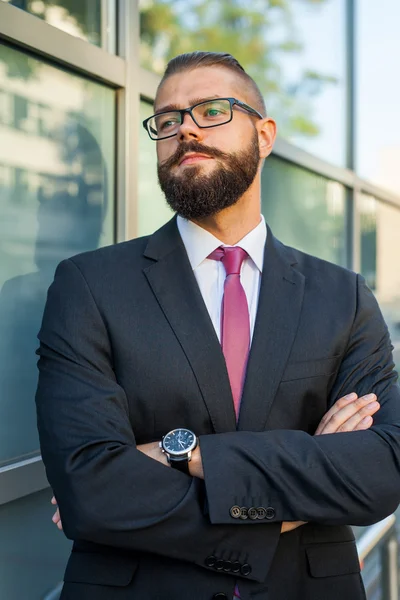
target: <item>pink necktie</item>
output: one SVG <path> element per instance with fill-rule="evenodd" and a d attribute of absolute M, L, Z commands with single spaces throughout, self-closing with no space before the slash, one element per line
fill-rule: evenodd
<path fill-rule="evenodd" d="M 238 421 L 240 407 L 240 403 L 245 375 L 250 344 L 250 326 L 248 305 L 246 295 L 240 280 L 240 272 L 243 261 L 248 255 L 241 247 L 219 247 L 208 256 L 208 258 L 221 261 L 225 268 L 226 275 L 221 315 L 221 340 L 222 348 L 225 359 L 231 387 L 236 417 Z M 234 599 L 240 600 L 239 589 L 236 585 Z"/>
<path fill-rule="evenodd" d="M 241 247 L 219 247 L 207 257 L 208 258 L 221 261 L 225 268 L 226 274 L 221 314 L 221 342 L 227 368 L 233 397 L 236 419 L 239 417 L 240 403 L 246 369 L 250 343 L 250 330 L 249 313 L 246 295 L 240 280 L 240 272 L 243 261 L 248 255 Z"/>

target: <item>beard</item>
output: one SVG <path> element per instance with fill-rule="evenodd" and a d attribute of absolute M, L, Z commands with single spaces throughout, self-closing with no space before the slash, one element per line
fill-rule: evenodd
<path fill-rule="evenodd" d="M 239 152 L 228 154 L 221 151 L 216 148 L 204 146 L 194 140 L 179 146 L 175 154 L 162 164 L 158 166 L 158 180 L 167 202 L 171 209 L 182 217 L 189 220 L 200 220 L 214 215 L 224 209 L 234 205 L 248 189 L 253 182 L 257 173 L 260 159 L 257 131 L 255 129 L 251 142 L 247 148 Z M 185 168 L 177 175 L 172 173 L 172 169 L 179 163 L 187 152 L 203 153 L 217 160 L 211 174 L 201 174 L 201 165 L 193 165 Z"/>

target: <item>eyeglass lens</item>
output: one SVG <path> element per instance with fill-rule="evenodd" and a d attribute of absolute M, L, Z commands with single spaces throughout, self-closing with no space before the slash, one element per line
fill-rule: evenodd
<path fill-rule="evenodd" d="M 210 127 L 224 124 L 231 119 L 231 106 L 229 100 L 218 99 L 201 103 L 192 108 L 192 113 L 195 121 L 199 127 Z M 148 123 L 149 130 L 152 136 L 158 139 L 165 137 L 171 136 L 176 134 L 182 122 L 181 113 L 178 111 L 171 111 L 171 112 L 155 115 Z"/>

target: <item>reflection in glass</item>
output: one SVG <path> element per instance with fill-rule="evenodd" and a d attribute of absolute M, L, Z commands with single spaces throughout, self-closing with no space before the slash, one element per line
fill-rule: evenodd
<path fill-rule="evenodd" d="M 24 10 L 30 13 L 56 27 L 74 36 L 90 42 L 98 46 L 102 46 L 102 20 L 105 16 L 102 12 L 102 0 L 2 0 L 16 7 Z"/>
<path fill-rule="evenodd" d="M 0 506 L 0 598 L 6 600 L 44 600 L 49 592 L 62 580 L 67 561 L 71 548 L 71 542 L 54 525 L 51 520 L 54 509 L 50 502 L 52 494 L 50 489 L 42 491 Z"/>
<path fill-rule="evenodd" d="M 269 114 L 277 119 L 279 134 L 323 158 L 341 165 L 345 163 L 345 74 L 346 70 L 345 43 L 345 0 L 304 0 L 300 2 L 285 0 L 268 3 L 263 0 L 255 0 L 250 3 L 245 0 L 185 0 L 140 0 L 141 47 L 141 62 L 143 67 L 161 74 L 170 59 L 180 53 L 198 50 L 225 52 L 233 54 L 258 84 L 265 97 Z"/>
<path fill-rule="evenodd" d="M 284 243 L 303 251 L 329 261 L 342 265 L 346 265 L 345 222 L 345 189 L 341 184 L 327 179 L 271 155 L 266 161 L 262 175 L 262 211 L 274 234 Z"/>
<path fill-rule="evenodd" d="M 361 274 L 365 277 L 367 285 L 373 290 L 376 290 L 376 272 L 377 250 L 377 240 L 376 219 L 377 203 L 374 197 L 362 193 L 359 197 L 360 221 L 361 243 Z"/>
<path fill-rule="evenodd" d="M 374 291 L 388 326 L 394 348 L 394 357 L 397 368 L 400 368 L 400 248 L 399 243 L 400 221 L 400 205 L 398 208 L 377 200 L 373 197 L 363 194 L 359 198 L 361 234 L 361 271 L 368 284 Z"/>
<path fill-rule="evenodd" d="M 400 80 L 398 76 L 398 58 L 400 54 L 400 39 L 398 25 L 400 18 L 400 0 L 385 0 L 380 8 L 378 19 L 375 2 L 359 1 L 357 5 L 357 19 L 356 54 L 358 58 L 356 73 L 356 92 L 357 104 L 355 113 L 356 119 L 356 168 L 361 176 L 400 195 L 400 171 L 398 166 L 400 161 L 400 123 L 399 114 Z"/>
<path fill-rule="evenodd" d="M 386 583 L 385 578 L 385 574 L 382 568 L 382 555 L 384 551 L 384 543 L 380 543 L 376 548 L 372 550 L 363 563 L 363 565 L 361 573 L 366 592 L 367 598 L 371 600 L 386 600 L 384 591 Z M 368 528 L 360 528 L 361 533 L 365 534 Z"/>
<path fill-rule="evenodd" d="M 114 130 L 114 91 L 49 66 L 8 47 L 0 45 L 0 196 L 0 463 L 39 449 L 34 399 L 37 377 L 35 350 L 47 289 L 53 278 L 56 265 L 66 257 L 113 242 Z"/>
<path fill-rule="evenodd" d="M 140 126 L 139 151 L 139 197 L 137 231 L 138 236 L 151 234 L 171 218 L 174 214 L 168 205 L 157 181 L 157 168 L 156 145 L 149 137 L 144 128 Z M 140 122 L 153 114 L 153 107 L 150 103 L 140 102 Z"/>

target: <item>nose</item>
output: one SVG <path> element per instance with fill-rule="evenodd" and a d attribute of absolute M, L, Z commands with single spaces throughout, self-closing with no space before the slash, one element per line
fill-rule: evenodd
<path fill-rule="evenodd" d="M 189 113 L 185 113 L 183 119 L 182 123 L 179 128 L 177 136 L 180 142 L 194 139 L 199 140 L 203 137 L 202 129 L 198 127 Z"/>

